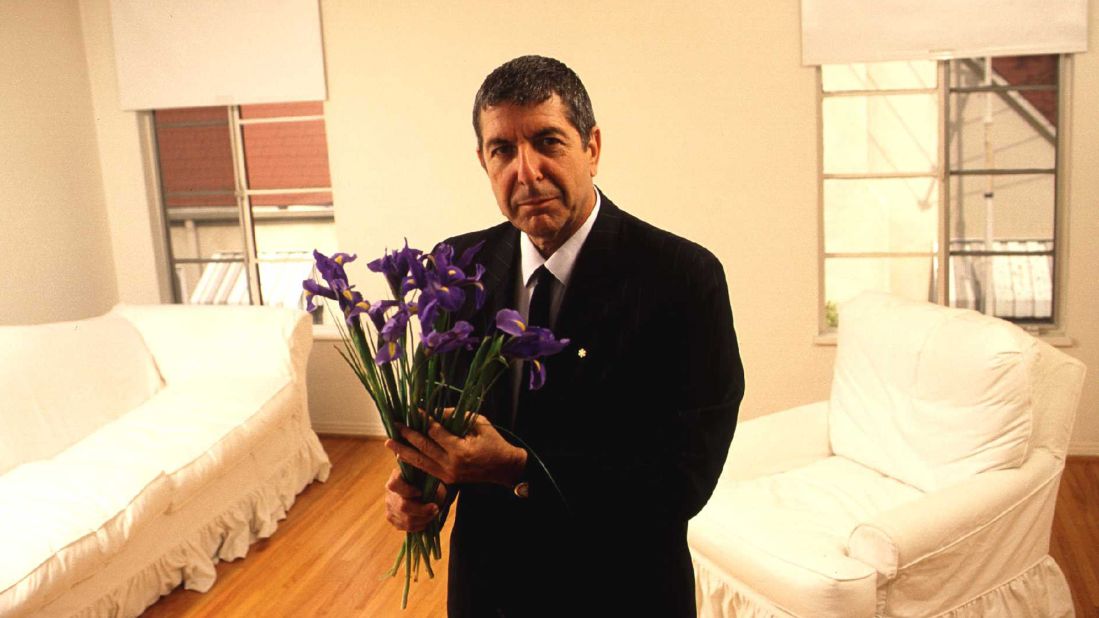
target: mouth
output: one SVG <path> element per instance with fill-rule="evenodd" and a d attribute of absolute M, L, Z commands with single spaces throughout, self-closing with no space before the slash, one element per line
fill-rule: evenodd
<path fill-rule="evenodd" d="M 559 198 L 554 195 L 550 196 L 535 196 L 526 198 L 515 202 L 516 209 L 524 208 L 527 209 L 538 209 Z"/>

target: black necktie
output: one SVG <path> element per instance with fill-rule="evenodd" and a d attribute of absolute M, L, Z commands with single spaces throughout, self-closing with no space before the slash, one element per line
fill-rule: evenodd
<path fill-rule="evenodd" d="M 543 264 L 534 273 L 535 286 L 528 309 L 527 325 L 550 328 L 550 311 L 552 284 L 556 280 L 552 273 Z M 515 408 L 512 415 L 512 427 L 516 427 L 516 418 L 518 409 L 522 409 L 530 405 L 530 394 L 529 384 L 531 367 L 530 366 L 531 361 L 523 361 L 522 368 L 520 372 L 518 395 Z"/>
<path fill-rule="evenodd" d="M 528 312 L 528 324 L 541 327 L 550 328 L 550 311 L 552 284 L 556 280 L 552 273 L 543 265 L 534 272 L 535 286 Z"/>

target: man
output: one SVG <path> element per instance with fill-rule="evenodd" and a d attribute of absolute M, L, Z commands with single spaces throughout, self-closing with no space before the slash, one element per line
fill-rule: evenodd
<path fill-rule="evenodd" d="M 456 488 L 461 492 L 450 547 L 448 606 L 449 616 L 695 616 L 693 571 L 686 541 L 687 521 L 706 504 L 724 463 L 743 393 L 743 376 L 723 269 L 706 249 L 649 225 L 617 208 L 593 183 L 601 152 L 601 134 L 582 83 L 568 67 L 553 59 L 527 55 L 500 66 L 487 77 L 476 96 L 473 117 L 480 159 L 506 223 L 449 240 L 459 251 L 483 241 L 477 260 L 485 266 L 486 306 L 468 319 L 483 333 L 490 331 L 494 315 L 502 306 L 536 314 L 570 345 L 544 362 L 548 378 L 542 390 L 530 391 L 525 374 L 499 380 L 471 434 L 460 439 L 433 425 L 426 436 L 404 429 L 408 445 L 386 442 L 399 458 L 444 480 L 451 494 L 439 499 L 445 509 Z M 421 530 L 440 507 L 426 503 L 394 473 L 387 485 L 387 515 L 394 526 L 406 530 Z M 512 430 L 520 439 L 505 439 L 492 425 Z"/>

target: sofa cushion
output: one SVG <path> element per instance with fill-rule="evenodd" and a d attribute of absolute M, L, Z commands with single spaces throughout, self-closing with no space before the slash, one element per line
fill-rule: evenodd
<path fill-rule="evenodd" d="M 143 404 L 102 427 L 53 458 L 22 465 L 0 476 L 0 547 L 5 547 L 6 558 L 0 562 L 0 593 L 30 573 L 39 580 L 24 586 L 27 590 L 58 591 L 89 576 L 114 556 L 148 518 L 178 509 L 213 480 L 239 465 L 264 437 L 275 435 L 275 428 L 287 424 L 296 426 L 295 414 L 300 413 L 296 393 L 287 378 L 210 378 L 166 387 Z M 37 569 L 46 562 L 54 568 Z"/>
<path fill-rule="evenodd" d="M 30 462 L 13 469 L 0 477 L 0 545 L 4 549 L 4 558 L 0 562 L 0 594 L 33 573 L 35 581 L 23 583 L 22 590 L 57 594 L 96 572 L 150 519 L 164 512 L 169 503 L 171 491 L 164 473 L 140 463 L 142 453 L 117 448 L 100 451 L 95 462 L 52 459 Z M 39 569 L 45 563 L 51 568 Z"/>
<path fill-rule="evenodd" d="M 153 360 L 137 330 L 125 318 L 110 314 L 85 320 L 30 326 L 0 326 L 0 392 L 4 395 L 0 409 L 0 474 L 22 463 L 51 457 L 152 396 L 161 387 L 161 379 Z"/>
<path fill-rule="evenodd" d="M 923 492 L 842 457 L 832 456 L 786 472 L 736 482 L 722 477 L 706 507 L 689 524 L 689 543 L 693 552 L 722 576 L 740 582 L 795 615 L 816 616 L 860 615 L 857 608 L 873 610 L 877 577 L 875 569 L 846 555 L 847 537 L 858 524 L 877 513 L 919 498 Z M 809 605 L 826 599 L 828 606 Z"/>
<path fill-rule="evenodd" d="M 102 449 L 121 448 L 146 454 L 143 464 L 167 475 L 172 487 L 171 510 L 178 508 L 201 490 L 209 482 L 235 465 L 253 449 L 258 436 L 266 435 L 271 427 L 284 424 L 300 413 L 295 391 L 286 377 L 268 377 L 196 379 L 167 386 L 149 400 L 59 456 L 68 460 L 93 459 Z"/>
<path fill-rule="evenodd" d="M 1037 358 L 1036 341 L 1016 326 L 972 311 L 948 308 L 877 293 L 865 293 L 842 307 L 829 418 L 832 451 L 927 492 L 986 471 L 1018 466 L 1025 458 L 1032 423 L 1030 370 Z"/>

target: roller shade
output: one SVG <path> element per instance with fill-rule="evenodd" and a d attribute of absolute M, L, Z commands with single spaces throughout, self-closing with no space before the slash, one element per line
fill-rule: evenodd
<path fill-rule="evenodd" d="M 1087 0 L 891 0 L 802 0 L 802 58 L 805 65 L 836 64 L 888 61 L 1083 52 L 1087 50 Z"/>
<path fill-rule="evenodd" d="M 131 110 L 239 104 L 325 100 L 326 92 L 318 0 L 111 0 L 111 12 L 121 108 Z"/>

